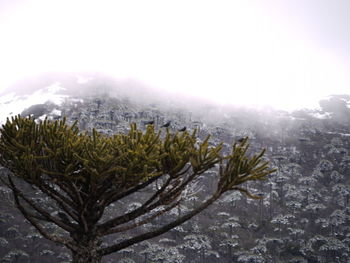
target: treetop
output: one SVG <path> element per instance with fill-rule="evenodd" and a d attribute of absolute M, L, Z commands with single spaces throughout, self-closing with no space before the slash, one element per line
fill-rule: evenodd
<path fill-rule="evenodd" d="M 182 132 L 172 133 L 167 129 L 165 136 L 161 138 L 161 132 L 155 130 L 153 125 L 148 125 L 145 132 L 139 130 L 135 124 L 131 124 L 130 131 L 126 134 L 117 134 L 110 136 L 100 134 L 94 129 L 91 135 L 87 132 L 80 132 L 76 122 L 71 126 L 67 124 L 65 119 L 54 121 L 46 120 L 38 122 L 30 117 L 24 118 L 19 115 L 7 120 L 0 130 L 1 134 L 0 143 L 0 163 L 9 169 L 17 176 L 34 185 L 50 182 L 68 182 L 72 180 L 77 184 L 85 185 L 89 191 L 103 186 L 113 187 L 121 190 L 134 186 L 151 178 L 158 177 L 166 174 L 174 178 L 178 177 L 191 168 L 195 174 L 201 174 L 219 163 L 220 169 L 220 176 L 219 187 L 223 193 L 228 190 L 237 190 L 236 186 L 248 180 L 256 180 L 263 179 L 273 171 L 268 169 L 268 162 L 261 162 L 264 151 L 252 157 L 247 156 L 248 143 L 246 139 L 239 144 L 234 144 L 230 155 L 225 156 L 221 154 L 222 144 L 215 146 L 209 146 L 209 136 L 201 143 L 197 143 L 196 130 L 191 134 L 186 131 Z"/>

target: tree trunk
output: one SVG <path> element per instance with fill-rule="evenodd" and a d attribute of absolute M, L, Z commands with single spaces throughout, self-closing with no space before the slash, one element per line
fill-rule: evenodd
<path fill-rule="evenodd" d="M 102 256 L 97 253 L 97 251 L 99 247 L 101 242 L 97 239 L 92 240 L 82 237 L 79 241 L 78 248 L 79 246 L 78 251 L 72 251 L 72 263 L 101 263 L 102 261 Z"/>
<path fill-rule="evenodd" d="M 101 263 L 102 261 L 102 257 L 97 255 L 96 251 L 84 251 L 87 253 L 73 253 L 73 256 L 72 263 Z"/>

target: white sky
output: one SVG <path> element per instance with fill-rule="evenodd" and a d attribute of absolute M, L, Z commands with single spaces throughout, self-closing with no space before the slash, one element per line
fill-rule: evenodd
<path fill-rule="evenodd" d="M 243 1 L 235 0 L 173 0 L 123 0 L 0 0 L 0 92 L 16 80 L 27 75 L 57 70 L 68 71 L 97 70 L 112 74 L 116 77 L 131 77 L 155 87 L 207 98 L 222 103 L 268 105 L 285 109 L 300 107 L 315 106 L 319 98 L 335 93 L 350 93 L 350 0 L 285 0 L 247 0 Z"/>

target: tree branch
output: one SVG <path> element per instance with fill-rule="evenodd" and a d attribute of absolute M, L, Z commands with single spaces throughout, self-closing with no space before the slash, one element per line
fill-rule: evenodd
<path fill-rule="evenodd" d="M 62 244 L 66 246 L 68 248 L 74 251 L 77 251 L 76 247 L 71 243 L 73 243 L 72 239 L 59 237 L 55 235 L 47 233 L 45 229 L 32 217 L 36 217 L 34 216 L 29 214 L 27 210 L 23 207 L 19 200 L 19 194 L 21 194 L 21 192 L 15 185 L 9 175 L 8 178 L 10 183 L 10 187 L 13 193 L 14 198 L 16 205 L 23 215 L 38 231 L 42 236 L 56 243 Z"/>
<path fill-rule="evenodd" d="M 78 218 L 76 214 L 71 210 L 76 211 L 76 205 L 72 202 L 59 193 L 47 184 L 43 184 L 37 186 L 41 191 L 49 196 L 56 201 L 56 202 L 60 208 L 64 210 L 71 218 L 77 222 L 78 222 Z"/>
<path fill-rule="evenodd" d="M 38 206 L 31 200 L 24 196 L 24 194 L 17 188 L 15 186 L 10 176 L 9 174 L 8 177 L 12 191 L 16 191 L 17 198 L 20 197 L 35 210 L 40 214 L 47 219 L 47 221 L 51 222 L 55 224 L 68 232 L 73 232 L 75 228 L 75 225 L 71 223 L 67 222 L 64 222 L 64 223 L 60 220 L 52 216 L 44 209 Z"/>
<path fill-rule="evenodd" d="M 84 215 L 85 209 L 85 205 L 82 196 L 80 194 L 80 188 L 79 190 L 73 181 L 72 185 L 75 192 L 79 201 L 81 207 L 81 211 L 79 213 L 79 218 L 78 222 L 81 224 L 82 224 L 84 231 L 86 232 L 88 231 L 88 227 L 87 222 Z"/>
<path fill-rule="evenodd" d="M 112 229 L 110 229 L 104 233 L 102 233 L 103 236 L 126 231 L 140 226 L 146 224 L 150 222 L 154 219 L 160 216 L 174 208 L 178 205 L 179 205 L 180 201 L 177 202 L 154 214 L 145 219 L 126 226 L 119 227 Z"/>
<path fill-rule="evenodd" d="M 70 182 L 68 182 L 68 184 L 63 180 L 62 179 L 66 175 L 56 172 L 51 172 L 42 168 L 39 170 L 44 174 L 50 177 L 50 182 L 53 182 L 57 184 L 69 197 L 72 201 L 72 203 L 75 203 L 78 207 L 79 205 L 77 201 L 76 196 L 74 196 L 74 190 L 71 186 Z M 38 184 L 39 183 L 34 183 L 38 188 L 41 184 L 45 184 L 45 180 L 44 179 Z M 74 205 L 75 204 L 71 204 L 72 208 Z M 71 202 L 67 199 L 68 202 L 67 203 Z"/>
<path fill-rule="evenodd" d="M 117 194 L 115 190 L 112 190 L 110 194 L 105 197 L 101 202 L 101 205 L 103 205 L 107 206 L 123 198 L 124 197 L 134 193 L 141 189 L 146 187 L 164 175 L 158 175 L 160 176 L 153 177 L 143 183 L 139 184 L 138 185 L 127 190 L 123 192 L 117 192 Z"/>
<path fill-rule="evenodd" d="M 174 179 L 173 177 L 169 177 L 159 190 L 154 194 L 140 207 L 126 214 L 112 219 L 98 226 L 97 226 L 99 233 L 105 233 L 109 229 L 117 226 L 118 225 L 123 224 L 140 216 L 146 213 L 151 211 L 157 207 L 164 204 L 168 204 L 175 200 L 178 197 L 179 193 L 188 183 L 194 179 L 197 173 L 193 173 L 185 180 L 180 185 L 176 185 L 172 188 L 167 191 L 168 192 L 163 193 L 170 184 Z M 151 204 L 158 196 L 159 198 L 157 202 Z"/>
<path fill-rule="evenodd" d="M 108 247 L 100 249 L 98 252 L 99 255 L 104 256 L 118 251 L 122 249 L 143 241 L 160 235 L 183 223 L 202 211 L 219 198 L 221 194 L 218 190 L 214 195 L 197 208 L 176 220 L 157 229 L 153 231 L 139 235 L 137 236 Z"/>
<path fill-rule="evenodd" d="M 149 212 L 161 204 L 160 203 L 159 201 L 153 204 L 154 205 L 147 206 L 151 203 L 163 192 L 173 179 L 169 177 L 160 189 L 159 189 L 140 207 L 126 214 L 112 219 L 98 226 L 98 228 L 101 233 L 105 233 L 107 230 L 116 226 L 127 222 L 136 218 L 141 215 L 146 213 Z"/>

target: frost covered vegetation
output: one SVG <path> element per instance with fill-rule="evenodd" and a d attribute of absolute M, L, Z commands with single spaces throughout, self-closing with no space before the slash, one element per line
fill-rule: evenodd
<path fill-rule="evenodd" d="M 36 117 L 47 116 L 56 120 L 65 115 L 70 123 L 79 120 L 79 129 L 91 131 L 94 127 L 101 133 L 111 135 L 118 132 L 125 133 L 129 131 L 131 123 L 136 123 L 140 128 L 147 129 L 145 123 L 150 120 L 154 121 L 155 129 L 160 129 L 164 123 L 171 121 L 169 129 L 173 131 L 186 127 L 190 131 L 196 128 L 200 139 L 204 140 L 208 134 L 212 134 L 210 143 L 214 146 L 223 140 L 224 144 L 223 151 L 229 150 L 231 143 L 249 135 L 252 151 L 267 148 L 267 157 L 278 171 L 265 182 L 250 182 L 245 185 L 251 192 L 264 198 L 260 200 L 251 200 L 237 191 L 225 194 L 217 203 L 182 225 L 161 236 L 127 248 L 105 258 L 104 262 L 142 263 L 147 262 L 241 262 L 245 263 L 282 262 L 294 263 L 313 262 L 348 262 L 350 249 L 350 110 L 344 102 L 348 97 L 335 96 L 320 103 L 323 110 L 317 111 L 306 110 L 290 113 L 272 110 L 262 111 L 230 107 L 215 107 L 209 104 L 198 105 L 194 108 L 176 104 L 142 103 L 123 97 L 93 96 L 86 98 L 69 98 L 60 107 L 47 104 L 34 106 L 26 110 L 26 114 L 39 112 Z M 43 239 L 23 218 L 16 210 L 10 190 L 4 186 L 0 186 L 0 253 L 2 262 L 70 262 L 70 254 L 63 248 Z M 187 199 L 167 217 L 163 217 L 161 222 L 154 220 L 142 226 L 146 230 L 154 229 L 160 224 L 180 216 L 197 205 L 202 199 L 213 191 L 213 183 L 208 177 L 202 176 L 188 191 Z M 119 201 L 118 208 L 123 207 L 124 211 L 115 211 L 112 206 L 106 213 L 106 217 L 137 208 L 143 204 L 139 197 Z M 27 191 L 36 201 L 49 210 L 51 205 L 33 188 L 27 187 Z M 120 235 L 106 239 L 106 243 L 112 243 L 128 238 Z M 48 224 L 44 227 L 54 233 L 59 231 L 53 224 Z"/>

